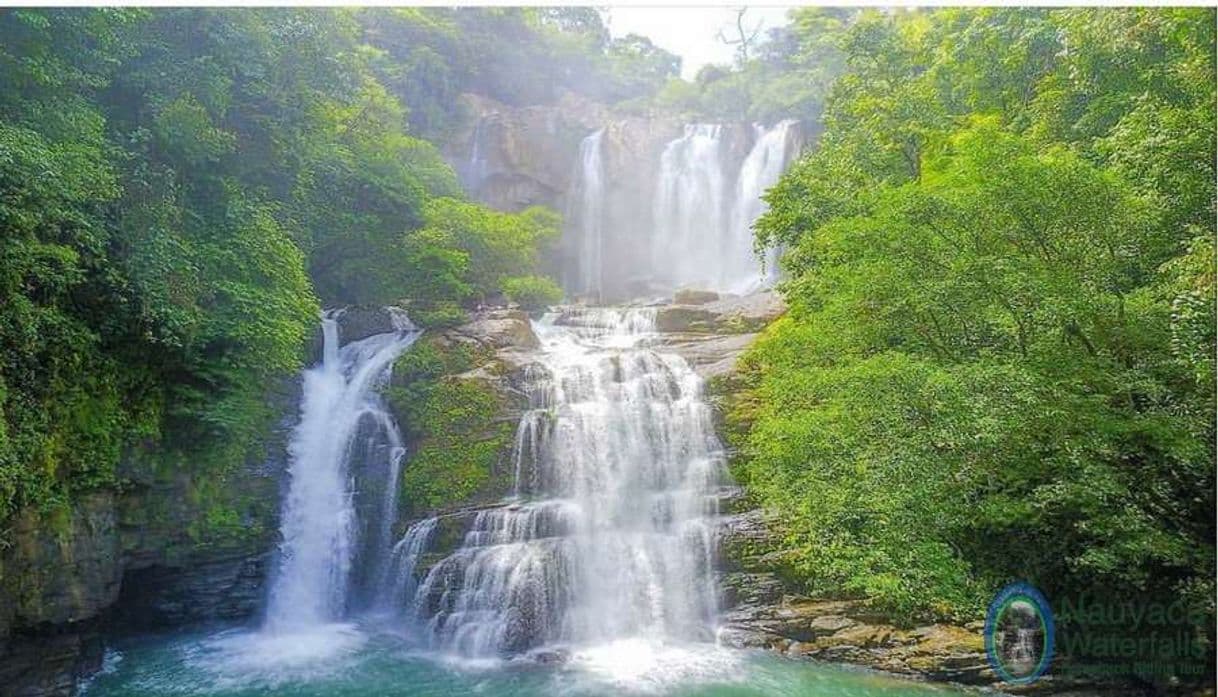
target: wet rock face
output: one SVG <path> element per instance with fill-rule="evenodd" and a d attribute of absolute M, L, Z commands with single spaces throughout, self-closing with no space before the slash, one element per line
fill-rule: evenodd
<path fill-rule="evenodd" d="M 252 616 L 261 605 L 264 594 L 264 582 L 268 575 L 272 554 L 267 553 L 257 556 L 240 556 L 181 567 L 156 566 L 130 571 L 125 576 L 121 594 L 114 611 L 114 620 L 126 629 L 134 631 L 180 626 L 208 621 L 236 621 Z"/>
<path fill-rule="evenodd" d="M 339 344 L 343 345 L 380 334 L 389 333 L 401 329 L 403 325 L 404 312 L 396 308 L 380 306 L 351 306 L 340 311 L 335 320 L 338 326 Z"/>
<path fill-rule="evenodd" d="M 96 619 L 56 626 L 48 630 L 21 630 L 0 642 L 0 693 L 14 697 L 39 697 L 75 695 L 78 681 L 101 668 L 104 655 L 104 646 Z"/>
<path fill-rule="evenodd" d="M 83 497 L 65 514 L 58 514 L 52 521 L 32 510 L 23 511 L 16 516 L 11 529 L 13 546 L 4 559 L 4 589 L 8 602 L 0 605 L 0 611 L 8 615 L 4 625 L 27 626 L 76 622 L 95 616 L 117 598 L 121 573 L 116 516 L 113 494 L 98 493 Z"/>
<path fill-rule="evenodd" d="M 556 104 L 522 107 L 512 107 L 478 95 L 468 94 L 462 98 L 470 115 L 466 126 L 454 137 L 445 150 L 445 154 L 473 198 L 501 210 L 515 211 L 534 205 L 544 205 L 561 210 L 565 194 L 572 185 L 573 168 L 580 140 L 606 120 L 604 107 L 588 100 L 568 94 Z"/>

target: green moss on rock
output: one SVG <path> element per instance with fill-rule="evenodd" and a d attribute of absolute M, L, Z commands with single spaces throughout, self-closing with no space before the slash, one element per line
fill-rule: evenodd
<path fill-rule="evenodd" d="M 514 420 L 505 418 L 510 406 L 492 379 L 461 374 L 486 363 L 494 354 L 476 342 L 457 342 L 443 336 L 425 338 L 400 358 L 394 367 L 393 380 L 386 397 L 411 446 L 412 453 L 405 466 L 402 479 L 404 507 L 408 516 L 415 517 L 428 513 L 498 498 L 510 484 L 510 474 L 501 462 L 510 448 Z"/>

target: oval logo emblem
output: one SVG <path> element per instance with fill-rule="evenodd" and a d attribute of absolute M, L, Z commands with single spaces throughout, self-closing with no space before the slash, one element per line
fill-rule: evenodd
<path fill-rule="evenodd" d="M 1052 658 L 1054 647 L 1054 625 L 1052 612 L 1043 595 L 1033 586 L 1021 582 L 1011 584 L 1000 591 L 989 606 L 984 631 L 986 651 L 991 666 L 1000 679 L 1011 684 L 1025 684 L 1034 681 L 1046 672 Z"/>

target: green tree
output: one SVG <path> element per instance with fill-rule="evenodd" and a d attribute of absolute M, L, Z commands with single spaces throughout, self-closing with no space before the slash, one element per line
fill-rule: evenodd
<path fill-rule="evenodd" d="M 1192 630 L 1212 652 L 1214 533 L 1214 35 L 1213 10 L 953 10 L 863 14 L 844 34 L 845 69 L 826 104 L 824 136 L 766 196 L 771 208 L 757 225 L 759 243 L 786 245 L 784 292 L 792 308 L 744 358 L 746 393 L 731 416 L 742 452 L 735 471 L 780 519 L 785 538 L 776 556 L 814 592 L 859 597 L 907 622 L 937 616 L 975 618 L 992 590 L 1013 579 L 1030 579 L 1055 599 L 1085 591 L 1106 602 L 1184 599 L 1202 612 Z M 1063 616 L 1069 631 L 1119 633 Z"/>

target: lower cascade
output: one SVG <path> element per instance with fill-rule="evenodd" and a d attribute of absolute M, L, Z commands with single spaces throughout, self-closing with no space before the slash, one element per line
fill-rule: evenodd
<path fill-rule="evenodd" d="M 562 695 L 566 697 L 688 697 L 852 694 L 861 697 L 923 697 L 943 691 L 732 648 L 730 616 L 720 632 L 715 567 L 718 503 L 726 492 L 725 455 L 702 394 L 702 381 L 683 358 L 660 350 L 652 309 L 568 309 L 533 324 L 542 346 L 517 383 L 529 401 L 516 429 L 513 490 L 502 502 L 480 508 L 447 512 L 414 522 L 399 536 L 398 483 L 410 464 L 401 434 L 380 394 L 396 360 L 421 335 L 403 315 L 395 315 L 395 330 L 340 345 L 339 313 L 324 316 L 324 359 L 304 372 L 300 417 L 290 443 L 290 479 L 283 500 L 282 538 L 263 625 L 133 638 L 107 652 L 102 670 L 83 687 L 88 697 L 128 697 L 179 694 L 301 696 L 410 694 L 420 697 Z"/>
<path fill-rule="evenodd" d="M 491 505 L 443 512 L 401 528 L 397 488 L 410 463 L 401 433 L 381 395 L 397 359 L 422 333 L 395 312 L 393 330 L 340 344 L 341 324 L 366 328 L 368 323 L 326 313 L 322 361 L 304 372 L 300 418 L 290 439 L 290 479 L 283 500 L 282 539 L 262 627 L 230 627 L 133 638 L 107 652 L 101 671 L 82 687 L 88 697 L 135 697 L 185 694 L 326 697 L 333 695 L 641 697 L 790 696 L 925 697 L 945 691 L 734 648 L 732 614 L 719 617 L 715 537 L 725 524 L 717 505 L 728 492 L 724 449 L 715 434 L 701 379 L 682 357 L 662 350 L 653 308 L 570 308 L 532 323 L 540 345 L 511 383 L 528 397 L 511 451 L 515 485 L 504 499 Z"/>
<path fill-rule="evenodd" d="M 396 517 L 398 476 L 403 454 L 402 439 L 376 389 L 386 380 L 393 362 L 421 334 L 403 314 L 391 313 L 396 331 L 374 335 L 339 347 L 338 313 L 330 312 L 322 319 L 323 357 L 320 364 L 304 372 L 301 416 L 290 443 L 290 483 L 283 503 L 282 540 L 275 580 L 270 592 L 266 626 L 269 631 L 296 631 L 343 619 L 367 583 L 354 583 L 360 573 L 376 576 L 391 539 L 391 524 Z M 382 490 L 360 498 L 351 484 L 355 466 L 369 474 L 365 481 L 382 483 Z"/>
<path fill-rule="evenodd" d="M 710 640 L 716 615 L 714 516 L 724 469 L 724 452 L 714 432 L 710 407 L 703 400 L 701 380 L 681 357 L 653 350 L 655 313 L 646 309 L 587 309 L 549 316 L 535 327 L 543 344 L 539 369 L 533 371 L 527 390 L 530 403 L 518 426 L 515 453 L 515 495 L 501 505 L 476 512 L 458 549 L 420 574 L 417 563 L 436 530 L 436 518 L 413 524 L 394 551 L 394 567 L 386 587 L 406 622 L 414 624 L 432 647 L 472 657 L 511 655 L 543 647 L 598 643 L 627 638 Z"/>

